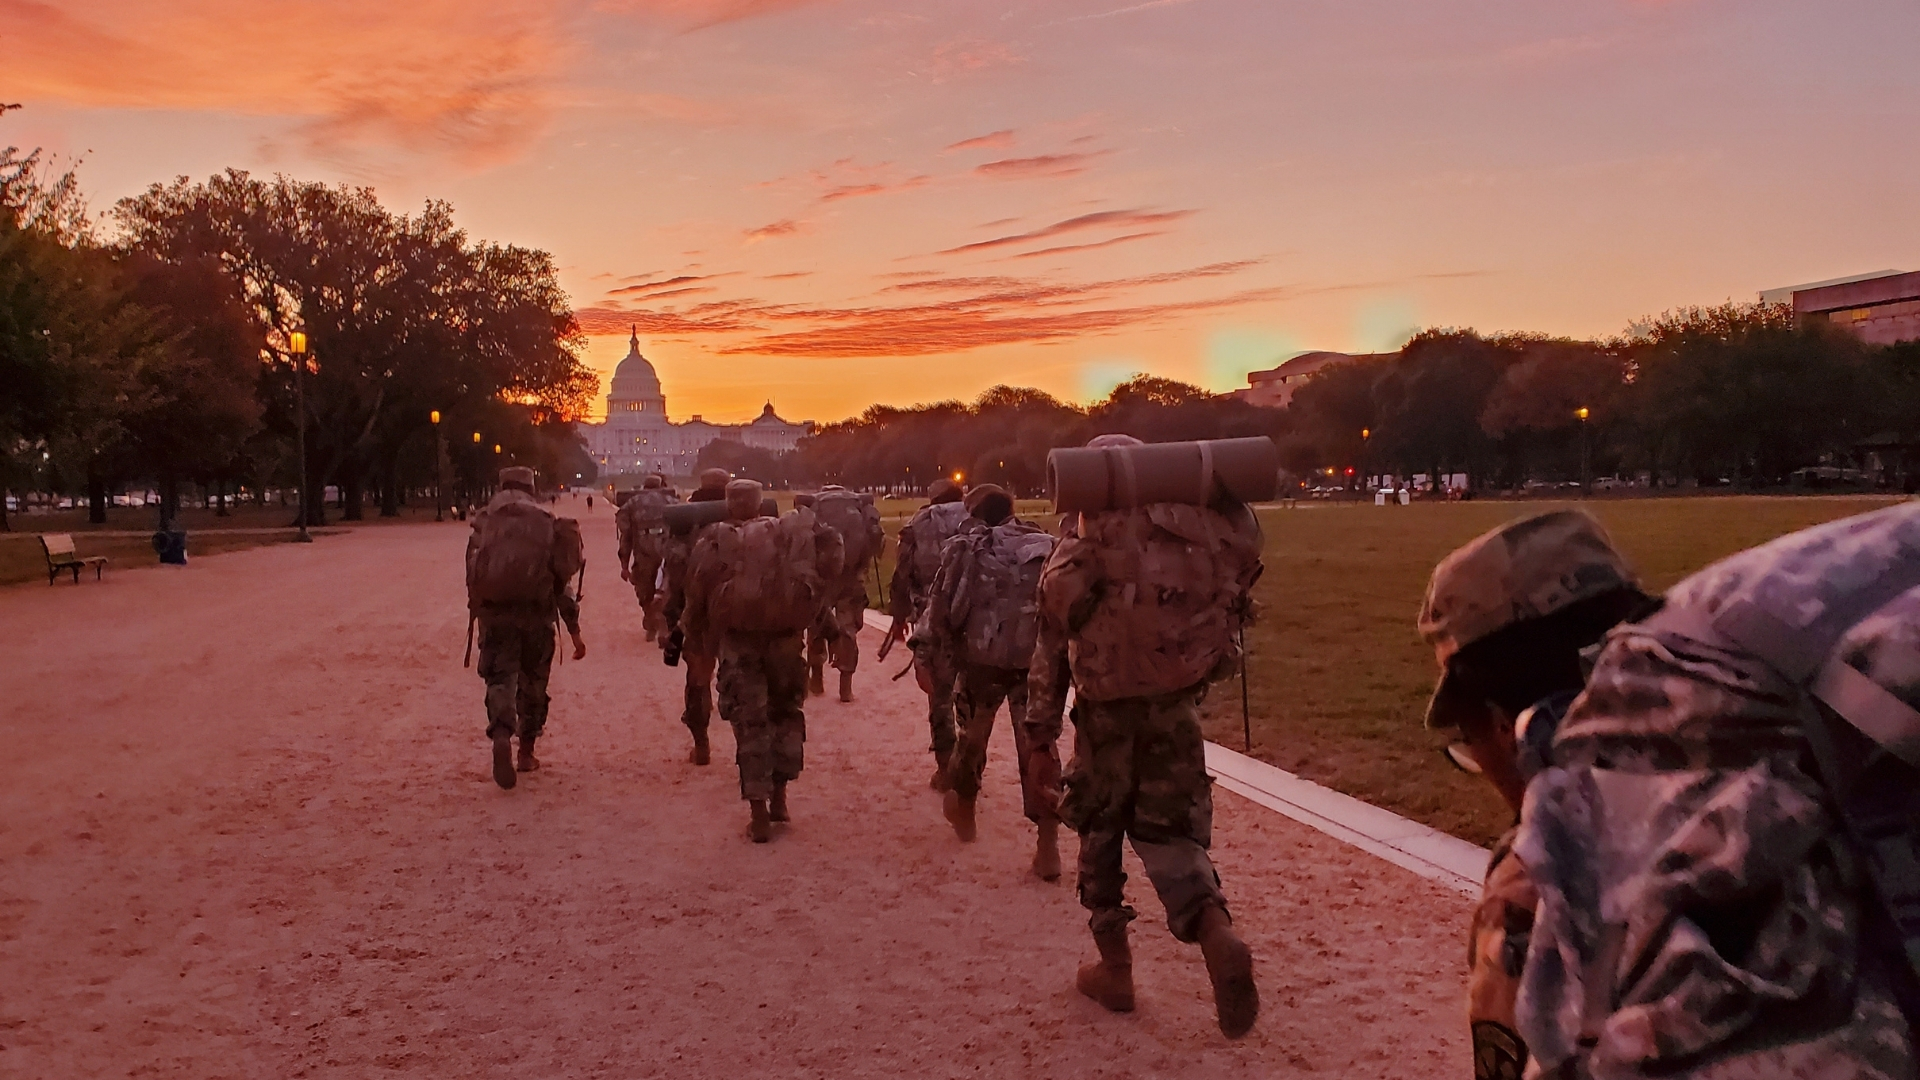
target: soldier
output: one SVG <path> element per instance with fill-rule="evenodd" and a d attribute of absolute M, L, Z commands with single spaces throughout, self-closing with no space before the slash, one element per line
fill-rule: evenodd
<path fill-rule="evenodd" d="M 568 590 L 568 582 L 584 568 L 579 526 L 572 519 L 556 518 L 535 500 L 533 469 L 512 466 L 501 471 L 499 492 L 474 518 L 466 558 L 469 610 L 480 631 L 478 673 L 486 680 L 487 735 L 492 743 L 493 777 L 502 789 L 512 789 L 517 781 L 512 739 L 519 735 L 518 772 L 539 769 L 534 750 L 546 722 L 549 707 L 548 678 L 554 656 L 556 615 L 566 623 L 576 660 L 585 657 L 586 647 L 579 630 L 577 599 Z"/>
<path fill-rule="evenodd" d="M 1488 780 L 1519 817 L 1528 772 L 1534 769 L 1557 720 L 1585 683 L 1580 654 L 1616 624 L 1647 610 L 1655 603 L 1637 588 L 1633 572 L 1596 521 L 1580 511 L 1561 510 L 1526 518 L 1490 531 L 1447 556 L 1434 569 L 1418 621 L 1419 632 L 1433 648 L 1442 673 L 1426 712 L 1426 727 L 1438 731 L 1457 730 L 1462 741 L 1448 748 L 1453 763 Z M 1522 861 L 1511 854 L 1514 829 L 1496 843 L 1469 935 L 1468 1009 L 1476 1080 L 1518 1080 L 1527 1064 L 1527 1050 L 1515 1029 L 1514 1003 L 1538 901 Z M 1525 717 L 1525 746 L 1516 737 L 1516 719 Z"/>
<path fill-rule="evenodd" d="M 895 568 L 890 587 L 890 610 L 893 618 L 888 641 L 906 638 L 923 614 L 928 593 L 937 574 L 944 543 L 973 521 L 962 502 L 965 493 L 957 484 L 942 478 L 929 487 L 929 504 L 914 515 L 899 533 Z M 952 694 L 957 676 L 954 661 L 931 640 L 909 639 L 918 683 L 928 697 L 931 750 L 937 760 L 930 787 L 943 793 L 947 786 L 947 768 L 955 740 Z"/>
<path fill-rule="evenodd" d="M 810 509 L 797 509 L 780 518 L 761 517 L 762 487 L 753 480 L 735 480 L 727 485 L 728 520 L 706 528 L 696 544 L 687 571 L 685 621 L 689 638 L 709 638 L 718 642 L 720 712 L 734 729 L 742 798 L 750 804 L 750 836 L 755 843 L 768 843 L 771 823 L 790 821 L 786 791 L 804 765 L 806 669 L 802 635 L 814 618 L 824 584 L 843 570 L 842 546 L 838 532 L 820 525 Z"/>
<path fill-rule="evenodd" d="M 1014 501 L 1003 489 L 991 484 L 971 488 L 963 502 L 980 526 L 948 542 L 918 632 L 957 662 L 958 676 L 954 699 L 959 738 L 946 770 L 950 785 L 944 796 L 944 813 L 959 839 L 968 843 L 976 838 L 975 811 L 996 714 L 1002 701 L 1007 703 L 1019 767 L 1024 772 L 1031 757 L 1024 727 L 1028 674 L 1037 635 L 1037 587 L 1041 570 L 1055 543 L 1049 532 L 1013 517 Z M 1037 798 L 1028 798 L 1024 809 L 1039 831 L 1032 871 L 1045 881 L 1057 881 L 1060 869 L 1054 808 Z M 1023 779 L 1023 793 L 1039 796 Z"/>
<path fill-rule="evenodd" d="M 667 589 L 661 613 L 663 625 L 671 629 L 659 638 L 663 651 L 670 656 L 677 651 L 686 671 L 682 720 L 694 740 L 689 760 L 698 767 L 710 764 L 709 725 L 713 707 L 712 684 L 717 661 L 715 643 L 688 635 L 683 625 L 687 563 L 698 535 L 669 535 L 664 546 L 661 576 Z M 723 501 L 731 474 L 725 469 L 713 468 L 701 472 L 698 487 L 687 497 L 690 503 Z"/>
<path fill-rule="evenodd" d="M 1127 926 L 1136 914 L 1125 902 L 1121 843 L 1130 840 L 1167 912 L 1169 929 L 1177 940 L 1201 945 L 1223 1033 L 1234 1039 L 1250 1031 L 1259 1010 L 1250 951 L 1235 932 L 1208 850 L 1211 837 L 1211 795 L 1197 710 L 1209 684 L 1237 670 L 1236 630 L 1251 613 L 1250 591 L 1261 570 L 1259 525 L 1249 508 L 1220 494 L 1210 506 L 1163 504 L 1077 515 L 1046 563 L 1039 584 L 1040 618 L 1026 722 L 1030 759 L 1023 774 L 1042 800 L 1055 799 L 1061 770 L 1055 749 L 1068 687 L 1074 690 L 1074 752 L 1057 813 L 1080 837 L 1078 891 L 1101 959 L 1080 968 L 1075 986 L 1113 1012 L 1135 1007 Z M 1128 436 L 1101 436 L 1091 446 L 1138 445 Z"/>
<path fill-rule="evenodd" d="M 656 474 L 647 477 L 641 490 L 632 492 L 616 513 L 616 531 L 619 539 L 618 558 L 622 580 L 631 582 L 642 613 L 646 641 L 654 641 L 661 628 L 660 604 L 656 595 L 656 584 L 666 545 L 665 508 L 673 501 L 671 489 L 666 486 L 664 478 Z"/>
<path fill-rule="evenodd" d="M 821 611 L 808 636 L 809 693 L 824 696 L 824 667 L 830 651 L 832 664 L 839 674 L 839 701 L 853 701 L 853 676 L 859 661 L 858 635 L 862 627 L 868 598 L 866 576 L 880 554 L 885 535 L 872 497 L 829 484 L 812 497 L 811 505 L 820 523 L 841 533 L 845 554 L 845 568 L 835 580 L 827 583 Z"/>
<path fill-rule="evenodd" d="M 1525 865 L 1541 898 L 1515 1011 L 1533 1058 L 1528 1075 L 1560 1077 L 1788 1077 L 1911 1078 L 1920 1073 L 1913 1034 L 1920 1007 L 1913 964 L 1920 961 L 1920 610 L 1920 504 L 1908 503 L 1796 533 L 1721 561 L 1669 589 L 1660 611 L 1610 633 L 1582 693 L 1561 721 L 1542 769 L 1530 784 L 1513 852 Z"/>

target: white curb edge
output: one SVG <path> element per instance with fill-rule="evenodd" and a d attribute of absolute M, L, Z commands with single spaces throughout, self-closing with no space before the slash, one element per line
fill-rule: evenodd
<path fill-rule="evenodd" d="M 1366 852 L 1468 896 L 1479 895 L 1490 855 L 1486 849 L 1308 780 L 1210 741 L 1205 748 L 1208 770 L 1220 786 L 1255 803 Z M 891 620 L 870 609 L 865 612 L 865 623 L 884 634 Z"/>

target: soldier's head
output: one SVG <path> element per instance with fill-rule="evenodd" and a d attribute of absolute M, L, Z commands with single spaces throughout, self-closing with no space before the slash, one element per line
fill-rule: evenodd
<path fill-rule="evenodd" d="M 728 470 L 719 468 L 711 468 L 701 472 L 699 476 L 699 489 L 710 491 L 724 491 L 733 477 Z"/>
<path fill-rule="evenodd" d="M 1133 436 L 1121 433 L 1110 433 L 1096 436 L 1087 443 L 1087 447 L 1099 449 L 1139 446 L 1144 445 L 1143 441 Z"/>
<path fill-rule="evenodd" d="M 816 503 L 816 496 L 811 493 L 799 493 L 794 496 L 794 505 L 798 508 L 812 508 Z"/>
<path fill-rule="evenodd" d="M 1579 691 L 1585 680 L 1580 653 L 1615 625 L 1639 615 L 1650 602 L 1638 586 L 1636 575 L 1596 520 L 1581 511 L 1560 510 L 1521 519 L 1484 534 L 1445 557 L 1434 569 L 1418 619 L 1418 630 L 1435 651 L 1441 674 L 1425 714 L 1428 729 L 1458 732 L 1461 742 L 1447 748 L 1456 764 L 1485 776 L 1518 811 L 1526 787 L 1517 765 L 1514 721 L 1535 704 Z"/>
<path fill-rule="evenodd" d="M 665 478 L 658 474 L 651 474 L 644 479 L 643 484 L 643 489 L 648 490 L 653 490 L 665 487 Z"/>
<path fill-rule="evenodd" d="M 933 482 L 928 489 L 929 503 L 935 505 L 960 501 L 964 496 L 964 490 L 960 485 L 949 479 L 942 478 Z"/>
<path fill-rule="evenodd" d="M 509 488 L 531 494 L 535 493 L 535 474 L 533 468 L 521 466 L 513 466 L 502 469 L 499 475 L 499 486 L 504 489 Z"/>
<path fill-rule="evenodd" d="M 759 482 L 748 479 L 731 480 L 725 487 L 725 498 L 729 519 L 737 521 L 745 521 L 760 516 L 764 489 Z"/>
<path fill-rule="evenodd" d="M 1012 517 L 1014 506 L 1012 498 L 1004 489 L 992 484 L 981 484 L 973 487 L 964 498 L 964 504 L 971 515 L 990 526 L 1000 525 Z"/>
<path fill-rule="evenodd" d="M 635 493 L 632 489 L 615 491 L 613 498 L 616 507 L 624 507 L 631 499 Z"/>

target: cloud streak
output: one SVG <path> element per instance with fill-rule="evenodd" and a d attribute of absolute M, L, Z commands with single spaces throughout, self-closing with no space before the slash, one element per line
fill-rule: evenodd
<path fill-rule="evenodd" d="M 1141 209 L 1096 212 L 1064 220 L 1045 227 L 1018 234 L 993 238 L 942 250 L 936 254 L 946 255 L 987 250 L 1030 243 L 1085 230 L 1105 228 L 1136 228 L 1170 223 L 1192 215 L 1194 210 L 1154 211 Z"/>
<path fill-rule="evenodd" d="M 1015 143 L 1015 130 L 1005 129 L 951 143 L 941 153 L 946 154 L 975 149 L 1003 149 L 1012 147 Z"/>
<path fill-rule="evenodd" d="M 1085 172 L 1090 162 L 1111 152 L 1095 151 L 1093 152 L 1057 154 L 998 160 L 984 163 L 975 167 L 974 174 L 999 179 L 1025 179 L 1039 177 L 1068 177 Z"/>

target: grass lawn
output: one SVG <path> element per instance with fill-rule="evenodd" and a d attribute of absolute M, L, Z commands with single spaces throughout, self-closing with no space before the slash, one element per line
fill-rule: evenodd
<path fill-rule="evenodd" d="M 0 533 L 0 586 L 46 581 L 46 559 L 35 532 Z M 83 557 L 104 556 L 111 560 L 105 572 L 108 577 L 126 569 L 158 565 L 158 558 L 148 539 L 142 537 L 96 536 L 75 532 L 77 554 Z M 293 533 L 223 533 L 217 530 L 189 532 L 188 553 L 190 559 L 267 544 L 291 541 Z M 88 568 L 82 572 L 80 586 L 93 584 L 94 572 Z M 68 588 L 74 588 L 70 572 L 63 572 L 57 585 Z M 33 522 L 36 528 L 42 524 L 37 515 Z"/>
<path fill-rule="evenodd" d="M 1442 739 L 1423 730 L 1420 719 L 1437 671 L 1431 653 L 1419 639 L 1413 625 L 1431 567 L 1454 547 L 1509 520 L 1566 503 L 1465 502 L 1381 508 L 1349 504 L 1261 512 L 1267 535 L 1266 572 L 1257 591 L 1262 615 L 1248 633 L 1253 755 L 1295 773 L 1477 843 L 1490 843 L 1510 822 L 1511 814 L 1482 781 L 1451 769 L 1437 751 Z M 1703 497 L 1596 501 L 1586 504 L 1637 568 L 1648 591 L 1658 592 L 1714 560 L 1797 529 L 1889 505 L 1888 499 L 1801 497 Z M 1207 704 L 1208 737 L 1236 749 L 1243 746 L 1239 686 L 1221 683 Z"/>

